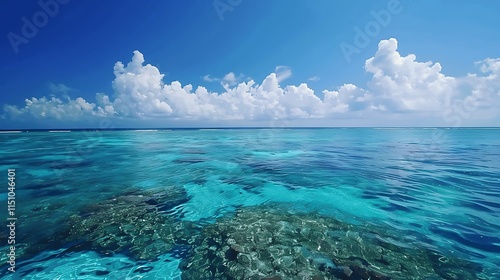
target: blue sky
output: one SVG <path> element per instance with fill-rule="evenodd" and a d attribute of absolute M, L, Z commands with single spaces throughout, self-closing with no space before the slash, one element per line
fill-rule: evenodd
<path fill-rule="evenodd" d="M 117 126 L 267 126 L 280 125 L 323 126 L 467 126 L 499 126 L 500 82 L 498 77 L 500 65 L 500 1 L 466 2 L 452 6 L 449 1 L 289 1 L 239 0 L 191 1 L 169 0 L 144 2 L 134 1 L 20 1 L 4 0 L 0 22 L 1 45 L 0 88 L 0 129 L 76 127 L 98 127 L 102 119 L 108 119 Z M 38 19 L 40 27 L 29 39 L 23 35 L 24 18 L 32 24 Z M 141 67 L 125 68 L 117 75 L 113 70 L 118 60 L 125 64 L 135 60 Z M 357 27 L 364 35 L 363 46 L 356 45 Z M 358 50 L 347 57 L 342 44 L 354 47 Z M 200 86 L 218 97 L 206 97 L 196 89 Z M 44 17 L 43 3 L 48 6 L 52 14 Z M 99 101 L 97 93 L 107 96 L 110 102 Z M 135 105 L 119 104 L 116 99 L 127 100 Z M 190 83 L 193 89 L 181 89 Z M 143 68 L 149 63 L 155 69 Z M 25 103 L 35 97 L 37 102 Z"/>

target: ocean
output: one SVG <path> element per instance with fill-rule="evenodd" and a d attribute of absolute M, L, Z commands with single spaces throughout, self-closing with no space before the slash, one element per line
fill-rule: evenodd
<path fill-rule="evenodd" d="M 202 129 L 22 131 L 0 133 L 0 172 L 4 172 L 0 200 L 3 205 L 2 248 L 0 278 L 5 279 L 500 279 L 500 128 L 319 128 L 253 129 Z"/>

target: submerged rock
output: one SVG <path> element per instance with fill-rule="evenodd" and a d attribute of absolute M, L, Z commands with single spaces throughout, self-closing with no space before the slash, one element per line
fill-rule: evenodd
<path fill-rule="evenodd" d="M 197 244 L 191 257 L 182 261 L 180 267 L 183 272 L 182 279 L 374 279 L 476 279 L 475 265 L 447 257 L 447 264 L 437 264 L 437 253 L 408 242 L 385 229 L 369 225 L 350 225 L 335 219 L 325 217 L 315 214 L 292 214 L 278 207 L 260 206 L 239 209 L 234 216 L 221 219 L 214 224 L 203 228 L 200 239 L 201 243 Z"/>
<path fill-rule="evenodd" d="M 168 187 L 143 190 L 129 191 L 117 197 L 95 204 L 87 206 L 80 214 L 71 216 L 69 222 L 71 226 L 69 241 L 78 241 L 86 243 L 91 249 L 101 253 L 120 252 L 125 253 L 137 259 L 151 260 L 162 254 L 178 249 L 177 245 L 192 245 L 195 241 L 193 232 L 197 230 L 195 224 L 183 222 L 163 213 L 188 200 L 186 192 L 182 188 Z"/>

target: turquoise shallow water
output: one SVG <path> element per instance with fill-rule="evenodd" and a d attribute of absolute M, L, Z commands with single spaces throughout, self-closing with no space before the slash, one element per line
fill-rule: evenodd
<path fill-rule="evenodd" d="M 377 232 L 387 232 L 404 240 L 391 242 L 392 246 L 409 247 L 415 250 L 428 250 L 476 264 L 477 278 L 500 279 L 500 161 L 500 129 L 247 129 L 128 131 L 73 131 L 69 133 L 29 132 L 0 134 L 0 166 L 6 177 L 8 168 L 16 168 L 17 250 L 19 254 L 14 275 L 7 272 L 7 266 L 2 266 L 0 277 L 7 279 L 149 279 L 179 279 L 186 268 L 182 263 L 195 255 L 196 242 L 177 242 L 184 239 L 180 233 L 172 233 L 175 245 L 158 244 L 156 254 L 140 255 L 151 242 L 145 237 L 159 232 L 158 225 L 192 228 L 187 235 L 192 236 L 220 220 L 253 206 L 284 207 L 289 215 L 313 214 L 335 219 L 348 224 L 377 228 Z M 122 230 L 134 218 L 143 204 L 146 217 L 157 220 L 147 229 L 125 231 L 132 237 L 106 242 L 101 231 L 118 236 L 111 224 Z M 0 195 L 0 199 L 7 209 L 6 186 Z M 88 217 L 100 217 L 94 222 Z M 2 231 L 2 239 L 6 240 L 6 233 Z M 375 265 L 365 265 L 373 270 Z"/>

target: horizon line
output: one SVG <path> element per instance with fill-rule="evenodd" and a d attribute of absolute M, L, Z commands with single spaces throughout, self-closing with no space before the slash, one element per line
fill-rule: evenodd
<path fill-rule="evenodd" d="M 54 132 L 59 131 L 83 131 L 87 130 L 108 131 L 113 131 L 120 130 L 118 131 L 131 130 L 186 130 L 209 129 L 224 129 L 228 130 L 233 129 L 364 129 L 368 128 L 375 129 L 447 129 L 500 129 L 500 126 L 462 126 L 458 127 L 442 126 L 306 126 L 274 127 L 265 126 L 263 127 L 256 126 L 224 127 L 205 127 L 202 126 L 198 127 L 144 127 L 102 128 L 95 128 L 91 127 L 85 128 L 22 128 L 0 129 L 1 132 L 11 132 L 34 131 L 50 131 Z"/>

